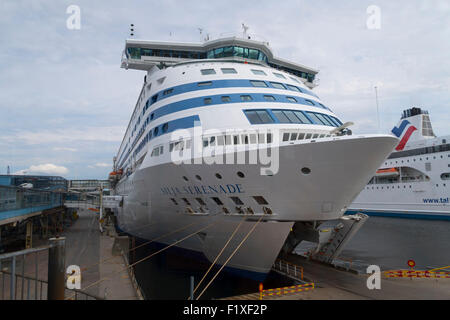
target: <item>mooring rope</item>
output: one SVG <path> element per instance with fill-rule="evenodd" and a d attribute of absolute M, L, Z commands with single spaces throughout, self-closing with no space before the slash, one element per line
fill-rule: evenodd
<path fill-rule="evenodd" d="M 230 236 L 228 240 L 214 260 L 211 265 L 202 278 L 193 291 L 193 295 L 197 291 L 201 284 L 215 264 L 224 251 L 244 221 L 245 221 L 246 217 L 244 217 L 235 229 L 231 236 Z M 188 301 L 190 298 L 189 296 Z"/>
<path fill-rule="evenodd" d="M 259 223 L 260 223 L 263 217 L 262 215 L 259 220 L 256 222 L 252 228 L 247 234 L 236 248 L 225 262 L 206 286 L 196 299 L 197 300 L 201 297 L 206 290 L 211 284 L 222 270 L 231 259 L 238 250 L 251 234 Z"/>

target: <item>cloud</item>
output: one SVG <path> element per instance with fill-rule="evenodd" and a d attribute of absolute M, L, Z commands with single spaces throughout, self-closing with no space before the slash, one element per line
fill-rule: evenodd
<path fill-rule="evenodd" d="M 77 150 L 76 148 L 64 147 L 54 147 L 53 150 L 56 151 L 65 151 L 76 152 Z"/>
<path fill-rule="evenodd" d="M 110 167 L 113 165 L 106 163 L 96 163 L 95 166 L 98 167 Z"/>
<path fill-rule="evenodd" d="M 32 165 L 27 169 L 25 169 L 15 172 L 15 174 L 40 174 L 59 175 L 64 175 L 68 173 L 70 171 L 65 167 L 56 165 L 49 163 L 45 164 L 37 165 Z"/>

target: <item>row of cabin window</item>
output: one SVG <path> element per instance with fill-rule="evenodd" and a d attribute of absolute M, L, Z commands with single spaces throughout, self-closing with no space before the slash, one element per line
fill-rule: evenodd
<path fill-rule="evenodd" d="M 267 133 L 265 134 L 246 134 L 226 135 L 206 137 L 203 137 L 203 147 L 209 147 L 230 145 L 249 144 L 259 144 L 272 143 L 272 133 Z M 291 132 L 287 133 L 283 133 L 282 141 L 286 141 L 303 140 L 327 137 L 331 137 L 331 134 L 306 133 L 304 132 Z M 171 142 L 169 145 L 169 152 L 186 150 L 191 148 L 191 139 L 185 141 L 183 140 L 175 142 Z M 162 145 L 153 148 L 151 155 L 152 157 L 162 155 L 164 150 Z"/>
<path fill-rule="evenodd" d="M 317 106 L 319 105 L 324 109 L 330 110 L 322 104 L 308 99 L 304 99 L 304 100 L 307 104 L 313 106 Z M 243 102 L 248 102 L 253 101 L 253 99 L 251 95 L 241 95 L 239 99 Z M 277 101 L 275 97 L 271 95 L 264 95 L 263 97 L 266 101 L 271 102 Z M 221 101 L 225 103 L 230 102 L 231 102 L 231 97 L 229 96 L 221 96 Z M 298 100 L 294 97 L 286 96 L 286 100 L 292 103 L 298 103 Z M 207 105 L 212 104 L 212 98 L 210 97 L 206 97 L 208 98 L 204 98 L 204 104 Z"/>
<path fill-rule="evenodd" d="M 294 91 L 300 93 L 308 94 L 317 97 L 314 93 L 306 89 L 292 85 L 280 83 L 280 82 L 269 81 L 255 80 L 249 80 L 253 87 L 266 88 L 271 87 L 276 89 L 289 90 Z M 197 83 L 198 87 L 205 86 L 210 86 L 212 85 L 212 81 L 206 81 Z M 322 107 L 326 108 L 323 104 L 319 103 Z M 172 92 L 174 91 L 170 91 L 170 93 Z"/>
<path fill-rule="evenodd" d="M 236 69 L 232 68 L 221 68 L 222 73 L 225 74 L 237 74 L 237 73 Z M 215 69 L 211 68 L 212 69 L 201 69 L 201 74 L 204 75 L 209 75 L 216 74 L 216 73 Z M 267 76 L 266 72 L 262 70 L 255 69 L 251 69 L 252 73 L 256 75 L 258 75 Z M 272 72 L 272 74 L 281 79 L 287 79 L 283 74 L 275 72 Z M 297 83 L 301 83 L 299 80 L 293 77 L 288 77 Z"/>
<path fill-rule="evenodd" d="M 301 93 L 310 94 L 315 95 L 308 90 L 291 85 L 277 82 L 268 82 L 273 88 L 280 89 L 289 90 Z M 146 114 L 147 109 L 158 100 L 158 94 L 155 94 L 147 101 L 142 111 L 142 115 Z M 250 80 L 250 83 L 255 87 L 270 87 L 265 81 L 257 80 Z M 318 102 L 314 102 L 308 99 L 304 99 L 307 103 L 313 106 L 319 106 L 325 109 L 329 109 L 322 104 Z M 200 82 L 196 85 L 201 86 L 211 86 L 213 81 L 207 81 L 205 82 Z M 241 96 L 241 101 L 253 101 L 252 97 L 248 95 Z M 163 91 L 163 95 L 167 95 L 173 93 L 174 88 L 170 88 Z M 265 95 L 264 98 L 268 101 L 276 101 L 275 97 L 269 95 Z M 223 102 L 230 102 L 231 98 L 229 96 L 225 96 L 221 98 Z M 212 98 L 205 98 L 204 101 L 205 104 L 212 104 Z M 297 100 L 293 97 L 287 97 L 287 100 L 296 104 Z M 132 137 L 137 128 L 136 127 L 140 122 L 140 117 L 139 117 L 132 133 Z M 154 114 L 150 114 L 150 119 L 146 118 L 147 122 L 153 120 Z M 222 70 L 236 70 L 233 68 L 222 68 Z M 204 69 L 207 70 L 211 70 L 215 72 L 214 69 Z M 264 72 L 260 70 L 253 70 L 258 71 Z"/>
<path fill-rule="evenodd" d="M 303 140 L 314 139 L 318 138 L 331 137 L 331 135 L 329 134 L 308 133 L 300 132 L 286 132 L 284 133 L 283 134 L 282 141 L 284 142 L 288 141 Z"/>
<path fill-rule="evenodd" d="M 313 112 L 305 111 L 309 118 L 307 117 L 303 111 L 291 110 L 272 110 L 272 114 L 276 117 L 279 123 L 286 123 L 309 124 L 316 124 L 329 126 L 338 127 L 342 124 L 337 118 L 324 114 Z M 267 124 L 274 123 L 275 121 L 267 110 L 245 110 L 244 112 L 248 119 L 251 124 Z M 312 119 L 313 121 L 309 120 Z"/>
<path fill-rule="evenodd" d="M 254 144 L 259 143 L 259 144 L 272 143 L 272 136 L 271 132 L 266 134 L 246 134 L 226 135 L 206 137 L 203 138 L 203 147 L 214 146 L 236 145 L 243 144 Z M 191 139 L 185 141 L 183 140 L 169 143 L 169 152 L 179 151 L 186 150 L 191 148 Z M 152 157 L 162 155 L 164 150 L 162 145 L 153 148 L 151 155 Z"/>

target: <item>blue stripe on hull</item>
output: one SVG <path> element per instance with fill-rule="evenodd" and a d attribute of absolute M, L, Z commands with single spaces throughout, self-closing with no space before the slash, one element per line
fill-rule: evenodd
<path fill-rule="evenodd" d="M 345 213 L 346 215 L 355 214 L 359 212 L 366 214 L 370 216 L 391 217 L 402 218 L 415 219 L 438 220 L 449 220 L 450 222 L 450 215 L 440 215 L 429 213 L 430 214 L 418 213 L 399 213 L 395 212 L 377 211 L 355 210 L 349 210 Z"/>

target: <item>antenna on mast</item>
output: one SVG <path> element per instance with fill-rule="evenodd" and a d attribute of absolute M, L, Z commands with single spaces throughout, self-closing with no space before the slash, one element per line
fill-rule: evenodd
<path fill-rule="evenodd" d="M 380 126 L 379 109 L 378 97 L 377 90 L 377 86 L 374 86 L 376 99 L 377 113 L 378 130 L 379 134 L 380 132 Z"/>
<path fill-rule="evenodd" d="M 243 23 L 242 22 L 243 34 L 243 38 L 246 39 L 248 38 L 249 40 L 250 38 L 251 37 L 247 36 L 247 30 L 250 28 L 247 26 Z"/>
<path fill-rule="evenodd" d="M 133 37 L 134 35 L 134 24 L 130 24 L 130 37 Z"/>

